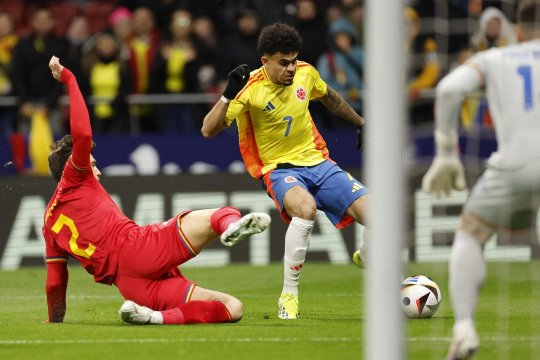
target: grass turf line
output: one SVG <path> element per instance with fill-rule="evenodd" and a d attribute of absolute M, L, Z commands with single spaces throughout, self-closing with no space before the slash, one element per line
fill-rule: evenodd
<path fill-rule="evenodd" d="M 277 300 L 281 290 L 282 268 L 280 264 L 258 267 L 243 265 L 235 265 L 219 268 L 185 268 L 183 273 L 201 286 L 230 293 L 244 302 L 245 317 L 237 324 L 177 326 L 132 326 L 121 322 L 116 314 L 123 300 L 115 288 L 93 283 L 92 278 L 78 265 L 70 266 L 70 280 L 68 288 L 68 309 L 64 324 L 41 324 L 48 314 L 44 292 L 45 268 L 30 268 L 13 272 L 0 272 L 0 359 L 7 359 L 134 359 L 164 359 L 185 357 L 191 359 L 277 359 L 281 358 L 306 359 L 361 359 L 363 350 L 363 272 L 351 265 L 335 266 L 308 262 L 302 274 L 300 289 L 301 320 L 293 321 L 277 320 Z M 536 359 L 540 349 L 540 309 L 537 305 L 540 293 L 540 262 L 526 263 L 489 263 L 488 278 L 483 289 L 477 318 L 482 344 L 477 359 Z M 408 359 L 443 359 L 448 347 L 453 321 L 447 289 L 447 264 L 409 264 L 407 275 L 419 273 L 429 276 L 438 283 L 443 294 L 442 304 L 434 318 L 430 319 L 406 321 L 405 345 Z"/>

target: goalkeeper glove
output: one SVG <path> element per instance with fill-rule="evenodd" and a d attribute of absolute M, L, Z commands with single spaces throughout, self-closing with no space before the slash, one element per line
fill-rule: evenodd
<path fill-rule="evenodd" d="M 452 189 L 457 190 L 461 190 L 465 189 L 466 185 L 464 174 L 464 168 L 460 160 L 456 151 L 457 141 L 457 134 L 447 135 L 436 130 L 435 137 L 437 148 L 437 153 L 432 164 L 425 175 L 422 180 L 422 187 L 423 191 L 437 198 L 444 194 L 448 196 Z"/>
<path fill-rule="evenodd" d="M 237 67 L 228 74 L 228 81 L 225 89 L 223 93 L 223 97 L 229 101 L 235 98 L 240 91 L 246 84 L 250 76 L 250 71 L 248 65 L 242 64 Z"/>

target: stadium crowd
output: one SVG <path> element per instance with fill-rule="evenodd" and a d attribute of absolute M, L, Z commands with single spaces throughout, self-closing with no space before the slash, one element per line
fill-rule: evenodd
<path fill-rule="evenodd" d="M 90 105 L 92 127 L 97 134 L 137 132 L 199 132 L 203 118 L 214 98 L 201 96 L 194 101 L 180 102 L 175 98 L 165 104 L 127 101 L 127 95 L 170 94 L 219 95 L 225 86 L 228 72 L 239 64 L 246 63 L 253 70 L 261 66 L 256 40 L 262 26 L 278 21 L 295 25 L 303 39 L 299 58 L 315 66 L 324 80 L 341 94 L 358 113 L 362 113 L 362 100 L 364 53 L 363 49 L 364 5 L 362 0 L 289 0 L 269 1 L 247 0 L 211 0 L 203 1 L 181 0 L 99 0 L 59 1 L 0 0 L 0 136 L 8 136 L 12 152 L 16 154 L 25 146 L 25 136 L 31 131 L 48 132 L 57 137 L 69 131 L 69 122 L 65 107 L 58 105 L 64 89 L 50 77 L 47 65 L 52 55 L 58 56 L 75 74 Z M 433 119 L 433 100 L 426 101 L 425 90 L 432 90 L 446 72 L 476 50 L 511 43 L 512 38 L 490 39 L 468 26 L 442 33 L 434 28 L 436 20 L 443 13 L 450 19 L 473 19 L 478 30 L 511 32 L 514 2 L 469 0 L 435 1 L 408 1 L 404 15 L 406 30 L 405 48 L 410 52 L 407 78 L 410 102 L 410 120 L 412 124 L 432 123 Z M 336 120 L 320 103 L 314 102 L 309 108 L 318 126 L 324 128 L 347 127 L 352 125 Z M 500 20 L 498 24 L 488 26 L 488 19 L 482 13 L 486 8 Z"/>

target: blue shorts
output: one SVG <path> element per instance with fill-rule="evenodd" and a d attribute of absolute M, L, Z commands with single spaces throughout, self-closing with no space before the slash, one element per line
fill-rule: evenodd
<path fill-rule="evenodd" d="M 353 223 L 354 219 L 344 213 L 354 201 L 369 192 L 365 186 L 348 173 L 343 170 L 335 163 L 326 159 L 325 161 L 317 165 L 308 167 L 300 167 L 282 168 L 276 169 L 264 175 L 261 182 L 268 194 L 274 201 L 281 214 L 282 218 L 288 223 L 291 221 L 284 208 L 283 202 L 286 192 L 294 186 L 300 186 L 305 189 L 314 197 L 318 209 L 323 211 L 336 228 L 343 228 Z"/>

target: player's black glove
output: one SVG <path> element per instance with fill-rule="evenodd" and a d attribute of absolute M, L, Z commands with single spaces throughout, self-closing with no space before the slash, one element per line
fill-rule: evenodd
<path fill-rule="evenodd" d="M 226 99 L 231 100 L 235 98 L 238 93 L 246 84 L 250 76 L 250 71 L 248 65 L 242 64 L 237 67 L 228 74 L 228 81 L 225 89 L 223 95 Z"/>
<path fill-rule="evenodd" d="M 357 150 L 362 150 L 363 148 L 363 125 L 359 125 L 361 126 L 356 126 L 357 132 L 357 141 L 356 146 Z"/>

